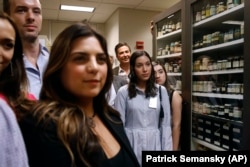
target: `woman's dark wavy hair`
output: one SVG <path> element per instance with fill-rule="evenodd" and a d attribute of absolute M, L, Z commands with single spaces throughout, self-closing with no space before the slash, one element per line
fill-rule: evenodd
<path fill-rule="evenodd" d="M 68 27 L 63 31 L 60 34 L 55 40 L 52 47 L 51 46 L 51 51 L 49 60 L 47 68 L 44 73 L 42 91 L 41 89 L 40 98 L 42 100 L 51 100 L 60 102 L 62 104 L 70 106 L 74 106 L 76 101 L 76 97 L 65 89 L 61 81 L 60 75 L 63 68 L 67 62 L 71 51 L 71 46 L 73 42 L 77 39 L 81 37 L 96 37 L 100 43 L 106 57 L 106 61 L 108 68 L 108 72 L 106 82 L 103 89 L 98 96 L 94 98 L 94 105 L 97 112 L 104 106 L 96 104 L 102 104 L 106 106 L 107 102 L 105 96 L 106 92 L 108 92 L 111 86 L 113 77 L 111 64 L 109 60 L 109 56 L 107 48 L 107 44 L 105 38 L 94 30 L 87 24 L 81 23 L 77 23 Z"/>
<path fill-rule="evenodd" d="M 129 96 L 131 98 L 135 97 L 137 95 L 136 90 L 136 85 L 138 81 L 138 77 L 136 75 L 135 71 L 135 67 L 136 59 L 142 56 L 145 56 L 149 58 L 150 62 L 152 62 L 152 60 L 148 53 L 145 51 L 136 51 L 132 53 L 130 60 L 130 73 L 129 75 L 130 81 L 128 86 Z M 154 70 L 152 64 L 151 65 L 151 74 L 149 79 L 146 83 L 146 87 L 145 92 L 146 97 L 153 97 L 155 96 L 157 91 L 157 87 L 155 85 L 155 79 Z"/>
<path fill-rule="evenodd" d="M 72 166 L 97 166 L 96 163 L 100 163 L 93 158 L 96 157 L 96 150 L 101 150 L 101 147 L 98 141 L 98 137 L 94 135 L 88 123 L 87 116 L 85 116 L 83 109 L 78 104 L 78 99 L 70 92 L 65 89 L 61 80 L 61 75 L 62 69 L 68 61 L 72 48 L 72 43 L 79 38 L 84 37 L 86 38 L 91 37 L 95 37 L 99 42 L 106 56 L 106 61 L 108 69 L 106 82 L 100 93 L 94 98 L 93 103 L 94 110 L 97 115 L 104 114 L 109 120 L 108 112 L 119 116 L 118 112 L 112 109 L 108 104 L 106 94 L 109 90 L 111 86 L 113 77 L 111 64 L 110 64 L 106 41 L 104 37 L 91 28 L 88 24 L 80 23 L 75 23 L 62 31 L 57 37 L 53 43 L 47 68 L 45 71 L 43 79 L 43 85 L 41 90 L 40 99 L 41 102 L 34 107 L 34 114 L 38 119 L 38 123 L 44 123 L 54 121 L 57 125 L 57 133 L 70 155 L 72 162 Z"/>
<path fill-rule="evenodd" d="M 19 119 L 27 112 L 33 103 L 33 102 L 29 100 L 26 98 L 27 94 L 28 86 L 28 80 L 27 78 L 23 60 L 23 52 L 21 39 L 16 26 L 12 19 L 6 14 L 1 12 L 0 13 L 0 19 L 3 20 L 7 20 L 12 26 L 15 32 L 15 41 L 13 57 L 12 56 L 11 62 L 2 72 L 0 75 L 0 91 L 6 98 L 11 107 L 15 112 L 18 119 Z"/>

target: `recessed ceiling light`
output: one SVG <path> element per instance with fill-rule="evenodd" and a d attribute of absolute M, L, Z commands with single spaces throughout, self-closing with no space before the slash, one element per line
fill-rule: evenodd
<path fill-rule="evenodd" d="M 67 10 L 78 11 L 89 12 L 93 12 L 95 8 L 91 7 L 87 7 L 75 6 L 64 5 L 60 5 L 60 9 L 63 10 Z"/>

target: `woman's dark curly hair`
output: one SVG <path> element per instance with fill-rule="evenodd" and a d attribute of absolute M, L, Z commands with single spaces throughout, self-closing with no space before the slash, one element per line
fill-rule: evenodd
<path fill-rule="evenodd" d="M 136 51 L 132 53 L 130 60 L 130 72 L 129 76 L 130 80 L 128 87 L 129 95 L 130 98 L 132 98 L 136 96 L 136 85 L 138 81 L 138 78 L 135 72 L 135 67 L 136 59 L 142 56 L 147 56 L 151 63 L 151 73 L 150 77 L 147 82 L 146 85 L 145 93 L 146 97 L 153 97 L 155 96 L 157 91 L 157 87 L 155 85 L 155 79 L 154 70 L 152 64 L 152 60 L 148 53 L 145 51 Z"/>

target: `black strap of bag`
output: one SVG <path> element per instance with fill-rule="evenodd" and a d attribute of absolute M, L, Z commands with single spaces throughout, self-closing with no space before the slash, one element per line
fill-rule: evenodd
<path fill-rule="evenodd" d="M 164 117 L 164 113 L 162 105 L 162 101 L 161 90 L 161 86 L 159 86 L 159 90 L 160 104 L 160 108 L 159 121 L 158 127 L 160 128 L 162 120 Z"/>

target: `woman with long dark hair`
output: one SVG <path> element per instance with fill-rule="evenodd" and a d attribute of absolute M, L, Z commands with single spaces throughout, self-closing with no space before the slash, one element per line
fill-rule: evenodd
<path fill-rule="evenodd" d="M 156 61 L 157 62 L 153 62 L 153 64 L 155 72 L 156 83 L 163 86 L 167 89 L 169 95 L 169 99 L 171 107 L 172 123 L 172 134 L 173 146 L 173 150 L 176 151 L 180 149 L 180 144 L 181 126 L 182 108 L 182 103 L 183 101 L 181 96 L 178 91 L 176 91 L 172 88 L 170 86 L 167 79 L 168 78 L 166 69 L 165 68 L 160 62 Z"/>
<path fill-rule="evenodd" d="M 17 121 L 21 120 L 25 113 L 27 113 L 34 102 L 33 100 L 29 100 L 28 86 L 28 82 L 26 74 L 24 67 L 22 51 L 22 45 L 19 33 L 15 24 L 11 18 L 7 15 L 1 12 L 0 13 L 0 78 L 0 143 L 1 147 L 0 152 L 0 166 L 16 167 L 17 165 L 21 167 L 28 167 L 28 161 L 24 143 Z"/>
<path fill-rule="evenodd" d="M 155 82 L 154 70 L 152 65 L 152 61 L 149 55 L 146 51 L 135 51 L 132 55 L 130 61 L 130 72 L 129 77 L 130 81 L 128 85 L 121 87 L 118 92 L 115 101 L 115 108 L 120 112 L 122 120 L 124 124 L 127 135 L 133 148 L 139 162 L 141 162 L 142 156 L 142 151 L 172 150 L 172 142 L 170 118 L 170 107 L 168 99 L 168 95 L 165 87 L 159 87 Z M 160 99 L 161 96 L 162 102 Z"/>
<path fill-rule="evenodd" d="M 76 23 L 63 30 L 57 37 L 52 45 L 49 62 L 43 78 L 43 85 L 40 96 L 40 102 L 34 107 L 32 115 L 27 116 L 25 120 L 20 124 L 25 141 L 31 167 L 56 167 L 76 167 L 91 166 L 95 167 L 104 166 L 116 167 L 129 166 L 139 166 L 138 162 L 135 156 L 127 138 L 118 112 L 108 105 L 106 98 L 106 94 L 109 90 L 112 82 L 112 70 L 107 49 L 106 40 L 88 25 L 81 23 Z"/>

